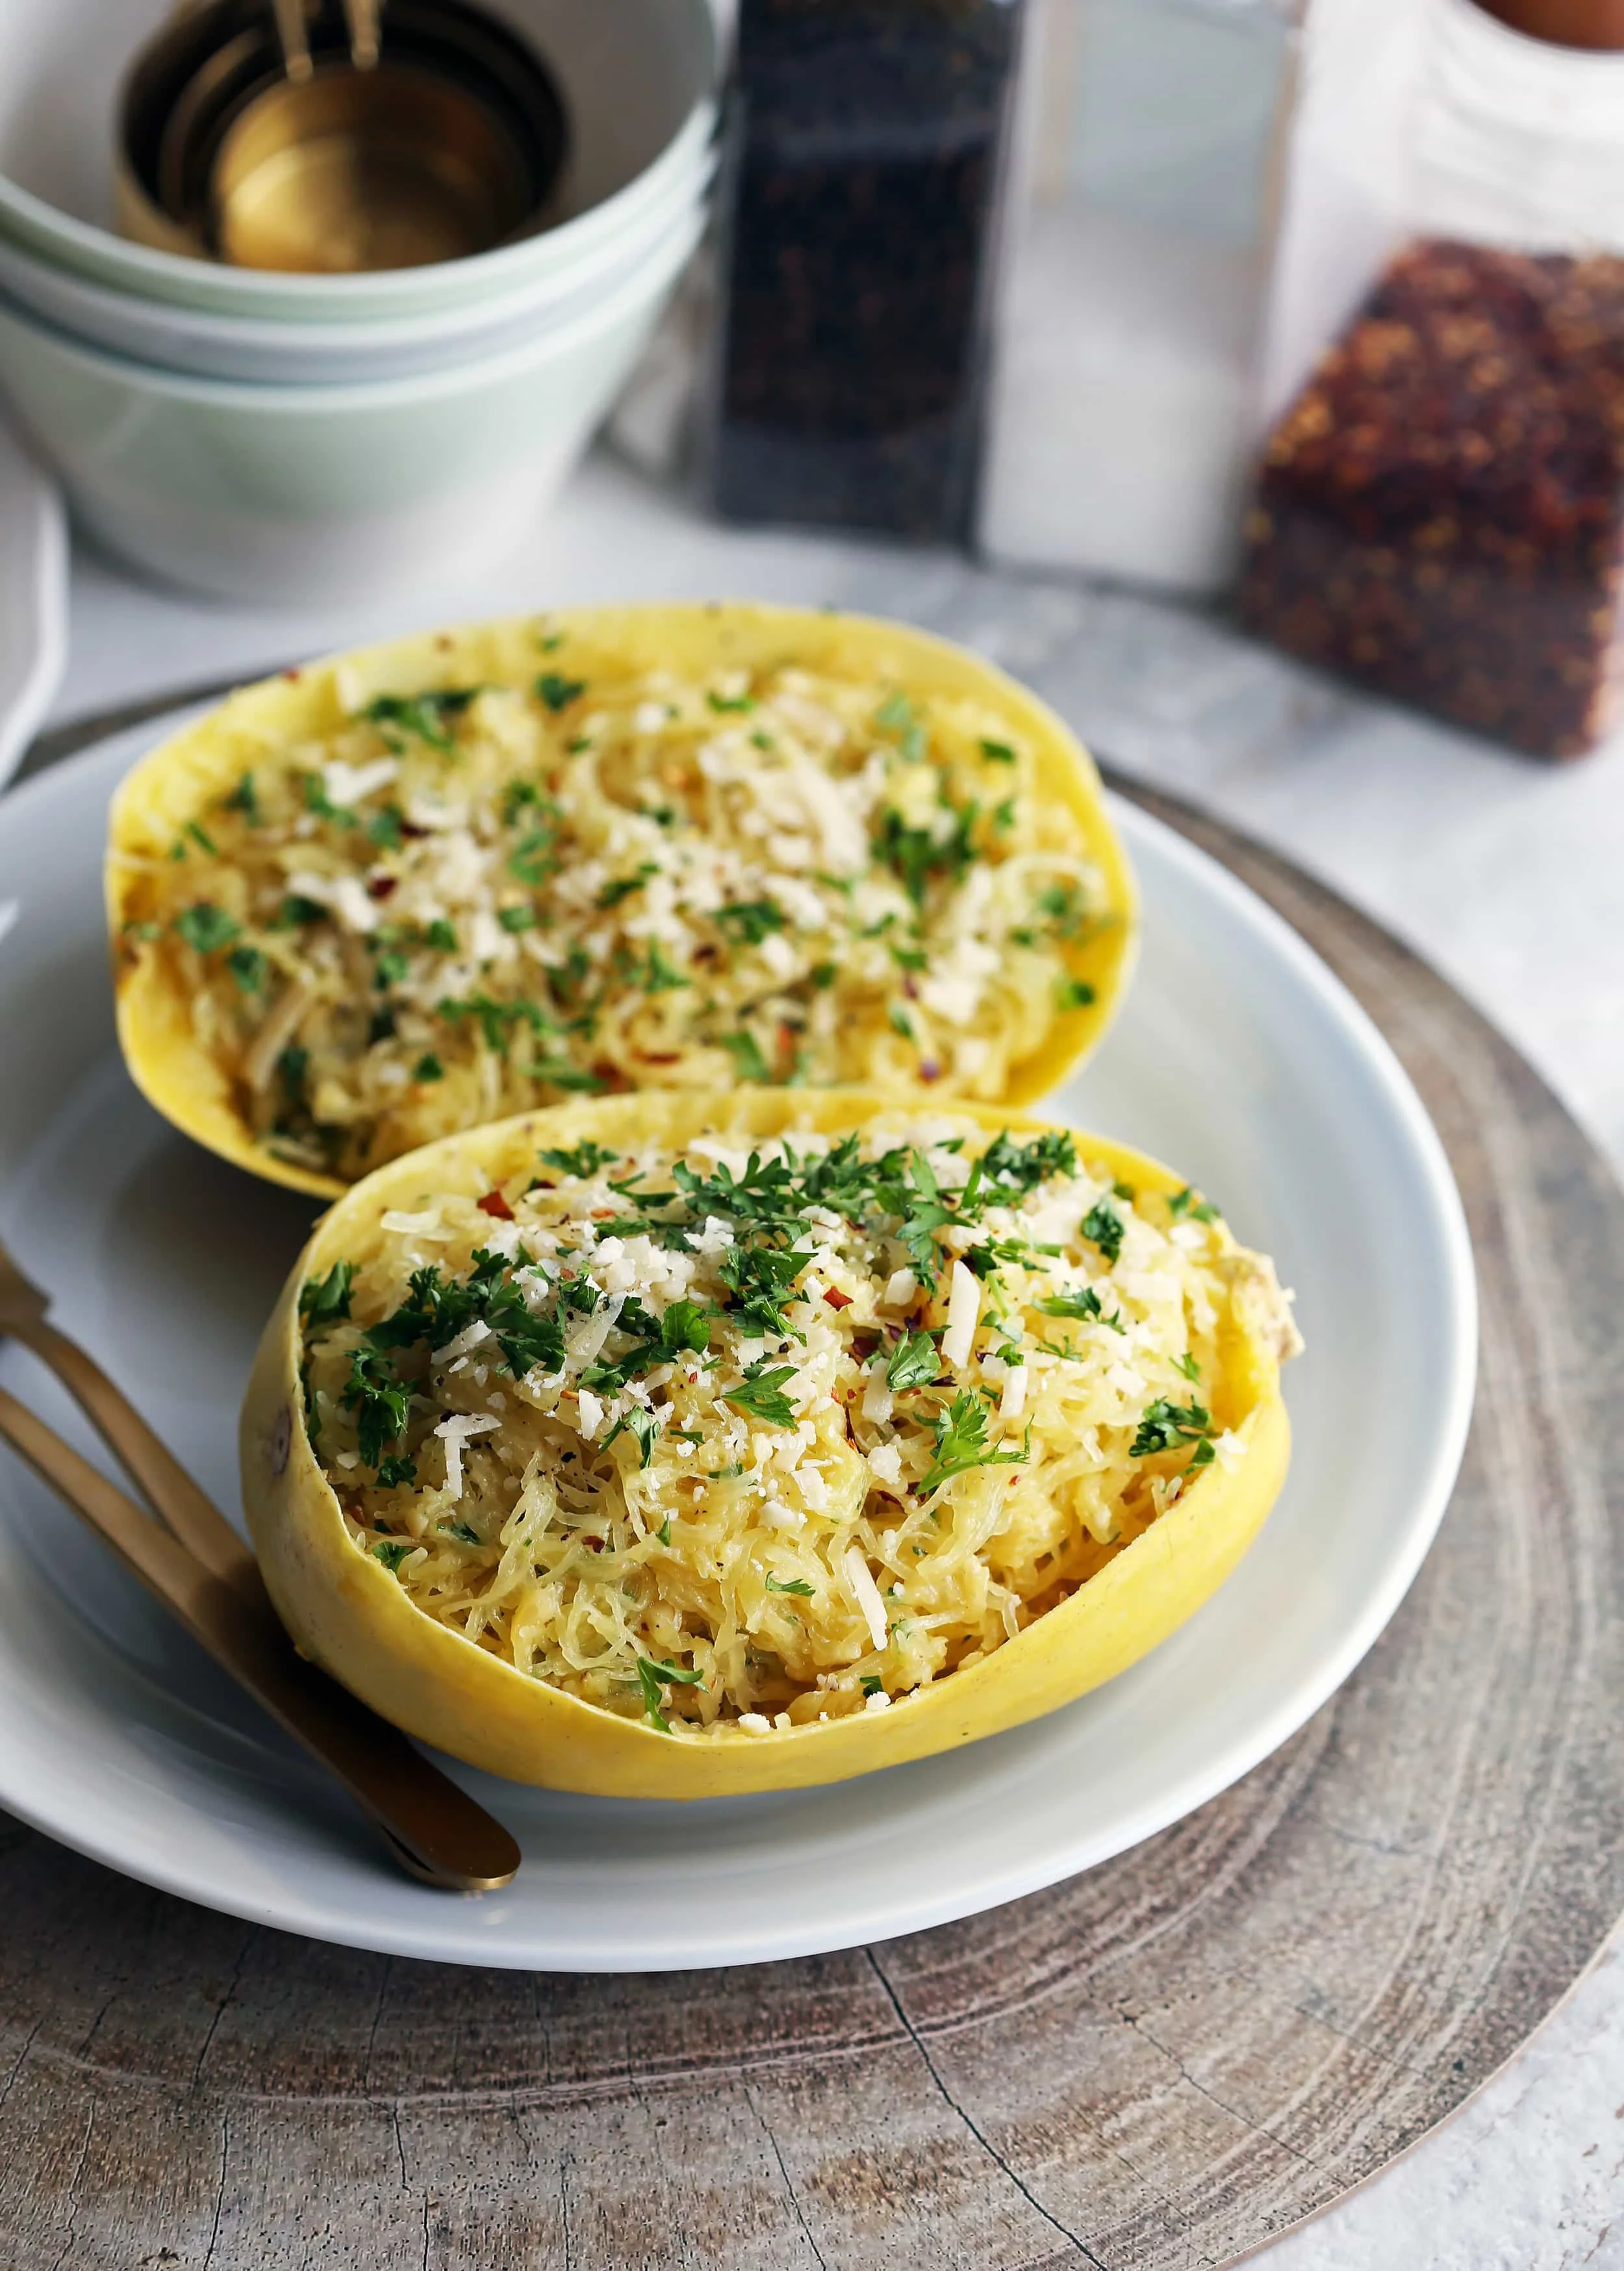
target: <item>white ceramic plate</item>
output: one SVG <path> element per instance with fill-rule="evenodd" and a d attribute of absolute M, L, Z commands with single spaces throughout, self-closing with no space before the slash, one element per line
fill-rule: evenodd
<path fill-rule="evenodd" d="M 68 550 L 64 510 L 54 483 L 7 427 L 0 421 L 0 787 L 9 779 L 43 719 L 59 681 L 66 653 Z"/>
<path fill-rule="evenodd" d="M 763 1961 L 858 1944 L 983 1910 L 1101 1861 L 1180 1818 L 1263 1760 L 1325 1700 L 1375 1641 L 1414 1575 L 1445 1505 L 1465 1439 L 1475 1364 L 1475 1286 L 1461 1208 L 1435 1135 L 1388 1047 L 1335 979 L 1276 917 L 1212 862 L 1131 808 L 1117 815 L 1144 885 L 1146 949 L 1130 1007 L 1094 1066 L 1055 1100 L 1057 1111 L 1168 1158 L 1220 1201 L 1243 1239 L 1273 1251 L 1298 1293 L 1309 1352 L 1287 1375 L 1297 1450 L 1288 1485 L 1258 1545 L 1222 1592 L 1157 1653 L 1108 1687 L 1038 1724 L 945 1757 L 811 1792 L 678 1806 L 554 1796 L 456 1770 L 522 1838 L 526 1863 L 511 1889 L 472 1901 L 416 1888 L 389 1867 L 347 1807 L 7 1454 L 0 1466 L 0 1805 L 132 1876 L 238 1915 L 328 1940 L 426 1958 L 562 1970 L 649 1969 Z M 148 726 L 28 785 L 0 805 L 0 901 L 19 910 L 0 949 L 0 1235 L 58 1299 L 58 1320 L 98 1354 L 224 1506 L 236 1512 L 235 1413 L 258 1330 L 309 1224 L 309 1205 L 234 1172 L 171 1131 L 136 1097 L 114 1050 L 98 882 L 104 812 L 114 781 L 161 728 Z M 0 1375 L 89 1450 L 93 1442 L 26 1355 L 4 1351 Z"/>

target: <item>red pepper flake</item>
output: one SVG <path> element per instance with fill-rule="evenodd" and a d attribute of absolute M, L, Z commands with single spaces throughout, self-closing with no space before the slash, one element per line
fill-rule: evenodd
<path fill-rule="evenodd" d="M 941 1066 L 933 1061 L 926 1061 L 922 1062 L 919 1068 L 919 1076 L 924 1083 L 933 1083 L 941 1076 Z"/>
<path fill-rule="evenodd" d="M 630 1083 L 622 1068 L 607 1059 L 599 1059 L 593 1063 L 590 1069 L 604 1088 L 614 1093 L 623 1092 L 630 1087 Z"/>
<path fill-rule="evenodd" d="M 1537 756 L 1567 757 L 1586 751 L 1617 722 L 1620 679 L 1617 629 L 1620 546 L 1624 534 L 1624 429 L 1617 413 L 1624 372 L 1624 261 L 1612 256 L 1537 255 L 1425 239 L 1393 260 L 1270 436 L 1250 519 L 1239 607 L 1246 627 L 1302 658 Z"/>
<path fill-rule="evenodd" d="M 601 1552 L 604 1547 L 604 1541 L 601 1538 L 588 1537 L 584 1537 L 580 1540 L 588 1549 L 595 1552 Z"/>
<path fill-rule="evenodd" d="M 478 1201 L 478 1210 L 497 1219 L 507 1221 L 515 1220 L 512 1209 L 500 1189 L 492 1189 Z"/>
<path fill-rule="evenodd" d="M 823 1295 L 824 1303 L 838 1312 L 851 1306 L 854 1298 L 837 1288 L 830 1287 Z"/>
<path fill-rule="evenodd" d="M 367 878 L 366 888 L 369 897 L 376 902 L 388 898 L 397 890 L 398 879 L 395 875 L 385 874 L 374 874 Z"/>
<path fill-rule="evenodd" d="M 291 667 L 284 670 L 283 676 L 287 681 L 295 683 L 299 682 L 302 676 L 302 671 L 297 667 Z"/>
<path fill-rule="evenodd" d="M 680 1061 L 680 1053 L 661 1054 L 644 1052 L 638 1052 L 641 1061 L 654 1065 L 669 1065 Z"/>

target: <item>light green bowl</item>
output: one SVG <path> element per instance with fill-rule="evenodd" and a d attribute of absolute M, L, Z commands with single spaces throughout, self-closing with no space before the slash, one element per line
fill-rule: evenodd
<path fill-rule="evenodd" d="M 162 0 L 13 0 L 6 13 L 7 66 L 0 79 L 0 234 L 56 266 L 116 290 L 196 310 L 300 324 L 396 319 L 469 307 L 601 250 L 609 257 L 621 231 L 642 225 L 653 207 L 690 204 L 707 166 L 716 125 L 716 32 L 709 0 L 486 0 L 488 5 L 535 42 L 558 76 L 571 124 L 572 145 L 561 195 L 569 218 L 541 234 L 476 257 L 421 268 L 333 278 L 238 270 L 134 246 L 98 223 L 110 202 L 110 156 L 102 141 L 114 112 L 116 83 L 130 55 L 164 19 Z M 54 131 L 41 135 L 37 123 L 48 114 Z"/>

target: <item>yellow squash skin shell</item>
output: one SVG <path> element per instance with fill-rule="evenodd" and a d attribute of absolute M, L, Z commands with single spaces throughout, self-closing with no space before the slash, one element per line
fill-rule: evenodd
<path fill-rule="evenodd" d="M 1115 1677 L 1164 1640 L 1217 1590 L 1254 1540 L 1279 1491 L 1289 1459 L 1289 1430 L 1272 1351 L 1252 1334 L 1237 1335 L 1211 1401 L 1217 1419 L 1240 1434 L 1244 1454 L 1231 1469 L 1210 1465 L 1168 1510 L 1072 1596 L 980 1663 L 897 1701 L 887 1710 L 753 1735 L 737 1729 L 695 1737 L 665 1734 L 539 1683 L 419 1611 L 390 1573 L 355 1547 L 300 1420 L 299 1287 L 346 1254 L 360 1225 L 426 1192 L 478 1191 L 530 1164 L 543 1145 L 681 1143 L 708 1126 L 768 1136 L 795 1126 L 837 1134 L 898 1107 L 897 1098 L 859 1091 L 785 1091 L 744 1089 L 730 1095 L 655 1093 L 556 1106 L 435 1143 L 374 1172 L 328 1212 L 300 1259 L 263 1337 L 242 1411 L 240 1449 L 245 1509 L 270 1594 L 300 1649 L 406 1731 L 476 1766 L 523 1783 L 619 1797 L 687 1799 L 826 1783 L 956 1747 L 1042 1716 Z M 1078 1149 L 1145 1189 L 1172 1192 L 1184 1180 L 1128 1148 L 1082 1135 Z M 990 1107 L 953 1105 L 954 1114 L 1029 1135 L 1049 1122 Z"/>
<path fill-rule="evenodd" d="M 188 821 L 200 818 L 234 787 L 243 770 L 268 744 L 296 743 L 337 729 L 374 695 L 461 682 L 526 683 L 537 673 L 536 615 L 422 635 L 330 658 L 247 687 L 145 757 L 122 781 L 111 806 L 106 885 L 120 1044 L 132 1077 L 147 1099 L 183 1133 L 256 1176 L 319 1196 L 338 1196 L 348 1186 L 337 1178 L 278 1159 L 255 1143 L 222 1071 L 193 1038 L 188 999 L 150 957 L 136 957 L 122 946 L 129 896 L 129 859 L 165 858 Z M 834 675 L 898 683 L 923 696 L 971 699 L 996 705 L 1034 749 L 1039 795 L 1073 811 L 1104 881 L 1109 920 L 1068 956 L 1071 974 L 1094 988 L 1091 1004 L 1057 1014 L 1042 1046 L 1017 1067 L 1004 1100 L 1028 1104 L 1057 1087 L 1098 1044 L 1125 991 L 1136 957 L 1138 908 L 1132 874 L 1105 808 L 1099 775 L 1087 752 L 1047 705 L 978 655 L 907 626 L 865 617 L 731 603 L 592 608 L 548 614 L 546 629 L 612 651 L 632 669 L 664 667 L 686 674 L 793 663 Z"/>

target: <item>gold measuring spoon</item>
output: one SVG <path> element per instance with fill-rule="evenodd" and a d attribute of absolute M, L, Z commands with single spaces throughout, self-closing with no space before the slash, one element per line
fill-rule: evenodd
<path fill-rule="evenodd" d="M 167 1528 L 95 1468 L 11 1394 L 0 1389 L 0 1433 L 219 1664 L 351 1792 L 399 1865 L 421 1881 L 446 1889 L 477 1892 L 500 1888 L 516 1874 L 522 1854 L 510 1834 L 390 1725 L 296 1653 L 267 1595 L 254 1559 L 219 1512 L 94 1360 L 48 1322 L 48 1299 L 0 1247 L 0 1334 L 30 1348 L 63 1382 Z"/>

